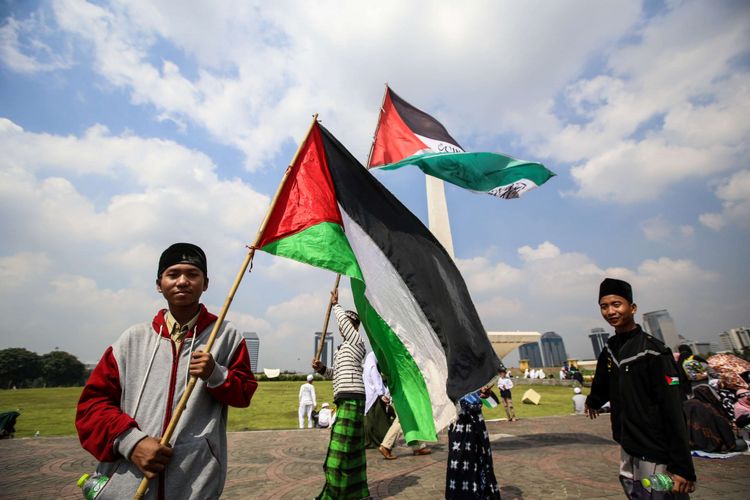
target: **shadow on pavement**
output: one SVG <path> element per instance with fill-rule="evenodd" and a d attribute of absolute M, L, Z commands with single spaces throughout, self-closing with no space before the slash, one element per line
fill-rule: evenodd
<path fill-rule="evenodd" d="M 575 444 L 592 445 L 613 445 L 613 440 L 589 434 L 577 433 L 546 433 L 544 434 L 536 434 L 517 437 L 500 437 L 492 440 L 493 447 L 499 447 L 504 450 L 512 450 L 536 447 L 567 445 Z"/>
<path fill-rule="evenodd" d="M 501 486 L 500 491 L 501 489 L 501 498 L 504 500 L 523 500 L 523 490 L 516 486 L 510 485 L 505 486 Z"/>
<path fill-rule="evenodd" d="M 378 492 L 381 488 L 381 484 L 384 483 L 388 493 L 388 496 L 396 496 L 407 488 L 417 485 L 420 476 L 412 475 L 405 475 L 397 478 L 396 480 L 392 479 L 386 479 L 372 482 L 371 480 L 368 485 L 371 493 Z"/>

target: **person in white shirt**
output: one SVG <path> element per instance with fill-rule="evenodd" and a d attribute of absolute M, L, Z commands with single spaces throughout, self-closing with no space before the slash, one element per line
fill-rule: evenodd
<path fill-rule="evenodd" d="M 585 408 L 586 396 L 582 394 L 581 388 L 575 386 L 574 391 L 574 395 L 572 398 L 574 411 L 576 415 L 585 415 Z"/>
<path fill-rule="evenodd" d="M 307 377 L 307 382 L 300 387 L 299 394 L 299 407 L 298 411 L 299 423 L 299 428 L 304 429 L 304 418 L 307 417 L 308 428 L 312 428 L 313 424 L 311 416 L 312 412 L 316 405 L 316 395 L 313 383 L 314 376 L 310 373 Z"/>
<path fill-rule="evenodd" d="M 335 418 L 335 414 L 333 412 L 330 408 L 328 403 L 324 402 L 321 406 L 321 409 L 318 415 L 318 427 L 323 428 L 328 428 L 333 422 Z"/>
<path fill-rule="evenodd" d="M 513 387 L 513 381 L 507 376 L 507 372 L 505 368 L 501 368 L 499 371 L 499 376 L 497 384 L 500 392 L 500 396 L 509 422 L 513 422 L 517 420 L 514 410 L 512 399 L 511 390 Z"/>

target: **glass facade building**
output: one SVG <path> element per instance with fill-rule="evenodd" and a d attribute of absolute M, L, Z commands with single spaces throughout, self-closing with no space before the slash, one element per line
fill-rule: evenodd
<path fill-rule="evenodd" d="M 562 337 L 554 332 L 550 331 L 543 334 L 540 339 L 545 367 L 561 367 L 567 360 L 567 356 Z"/>
<path fill-rule="evenodd" d="M 591 341 L 594 353 L 594 358 L 598 359 L 608 339 L 609 335 L 603 328 L 592 328 L 589 337 Z"/>
<path fill-rule="evenodd" d="M 541 352 L 539 346 L 538 342 L 532 342 L 519 346 L 519 359 L 525 359 L 528 361 L 529 367 L 534 368 L 540 368 L 544 366 L 542 362 Z"/>
<path fill-rule="evenodd" d="M 251 367 L 254 373 L 259 371 L 258 363 L 259 355 L 259 346 L 260 340 L 256 332 L 244 332 L 242 335 L 245 340 L 246 345 L 249 355 L 250 359 Z"/>

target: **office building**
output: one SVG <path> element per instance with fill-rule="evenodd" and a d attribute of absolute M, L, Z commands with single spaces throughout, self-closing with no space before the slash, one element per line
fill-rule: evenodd
<path fill-rule="evenodd" d="M 607 342 L 609 335 L 603 328 L 592 328 L 589 337 L 592 343 L 594 354 L 594 358 L 598 359 Z"/>
<path fill-rule="evenodd" d="M 706 342 L 686 341 L 685 340 L 684 344 L 688 345 L 691 349 L 693 353 L 704 358 L 708 358 L 711 354 L 717 352 L 717 345 Z"/>
<path fill-rule="evenodd" d="M 325 365 L 329 367 L 333 366 L 334 342 L 334 334 L 331 332 L 327 332 L 322 350 L 321 349 L 320 361 Z M 313 359 L 320 345 L 322 333 L 320 332 L 315 332 L 313 355 Z"/>
<path fill-rule="evenodd" d="M 519 346 L 519 358 L 527 360 L 529 367 L 534 368 L 540 368 L 544 366 L 542 362 L 541 352 L 539 346 L 538 342 L 531 342 Z"/>
<path fill-rule="evenodd" d="M 563 340 L 559 335 L 551 331 L 543 334 L 540 340 L 545 367 L 561 367 L 567 360 L 567 355 L 565 349 Z"/>
<path fill-rule="evenodd" d="M 649 312 L 643 314 L 643 321 L 649 334 L 657 338 L 674 351 L 680 343 L 680 338 L 676 329 L 674 322 L 666 309 Z"/>
<path fill-rule="evenodd" d="M 245 340 L 246 346 L 250 357 L 251 369 L 255 372 L 259 371 L 258 361 L 259 357 L 259 345 L 260 341 L 257 333 L 253 332 L 244 332 L 242 335 Z"/>
<path fill-rule="evenodd" d="M 743 327 L 729 329 L 719 335 L 720 345 L 721 349 L 725 351 L 741 351 L 745 348 L 750 346 L 750 329 Z"/>

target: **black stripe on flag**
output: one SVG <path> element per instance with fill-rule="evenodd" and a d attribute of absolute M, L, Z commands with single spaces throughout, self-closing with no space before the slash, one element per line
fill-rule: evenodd
<path fill-rule="evenodd" d="M 492 347 L 461 275 L 451 258 L 429 230 L 338 142 L 324 127 L 320 126 L 324 146 L 338 202 L 352 220 L 364 230 L 387 257 L 408 287 L 439 339 L 446 356 L 448 369 L 447 394 L 454 401 L 479 388 L 495 376 L 501 364 Z"/>
<path fill-rule="evenodd" d="M 395 108 L 402 119 L 413 133 L 428 138 L 452 144 L 464 150 L 459 144 L 448 132 L 444 126 L 433 117 L 410 104 L 397 95 L 393 90 L 389 88 L 391 99 Z"/>

